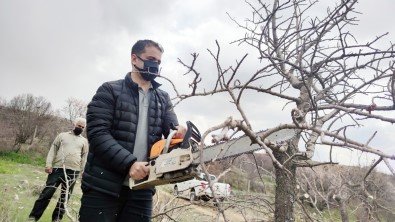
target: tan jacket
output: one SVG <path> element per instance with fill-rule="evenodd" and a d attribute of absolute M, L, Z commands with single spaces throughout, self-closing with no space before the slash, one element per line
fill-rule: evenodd
<path fill-rule="evenodd" d="M 69 169 L 77 171 L 83 171 L 86 162 L 89 149 L 88 143 L 87 139 L 80 135 L 76 136 L 72 131 L 68 132 L 64 132 L 59 134 L 55 139 L 48 153 L 46 163 L 46 167 L 58 168 L 62 168 Z"/>

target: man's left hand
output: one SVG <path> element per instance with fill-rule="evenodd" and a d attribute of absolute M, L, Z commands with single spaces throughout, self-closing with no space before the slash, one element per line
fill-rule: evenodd
<path fill-rule="evenodd" d="M 49 174 L 51 174 L 53 169 L 51 169 L 53 168 L 48 166 L 46 167 L 45 168 L 45 172 Z"/>
<path fill-rule="evenodd" d="M 186 128 L 184 126 L 180 125 L 175 127 L 177 128 L 177 133 L 172 137 L 175 139 L 180 139 L 184 138 L 184 137 L 186 133 Z"/>

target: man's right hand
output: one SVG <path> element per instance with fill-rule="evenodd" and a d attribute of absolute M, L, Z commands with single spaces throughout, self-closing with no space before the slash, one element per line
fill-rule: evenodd
<path fill-rule="evenodd" d="M 131 167 L 129 171 L 129 176 L 134 180 L 140 180 L 144 178 L 148 175 L 149 175 L 149 167 L 147 166 L 148 162 L 135 162 Z"/>
<path fill-rule="evenodd" d="M 49 174 L 53 173 L 52 172 L 52 167 L 45 167 L 45 172 Z"/>

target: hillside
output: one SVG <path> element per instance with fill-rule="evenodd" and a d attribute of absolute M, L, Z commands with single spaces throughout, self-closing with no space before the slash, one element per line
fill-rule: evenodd
<path fill-rule="evenodd" d="M 298 183 L 296 200 L 297 218 L 301 221 L 307 220 L 306 211 L 310 217 L 320 221 L 339 221 L 341 206 L 348 209 L 350 219 L 361 220 L 365 217 L 366 210 L 372 210 L 382 221 L 395 221 L 395 177 L 374 171 L 366 177 L 369 168 L 334 165 L 324 165 L 312 168 L 299 168 L 297 177 Z M 18 116 L 12 110 L 0 106 L 0 125 L 2 129 L 0 133 L 0 185 L 1 189 L 0 197 L 2 201 L 0 205 L 0 221 L 24 221 L 45 180 L 46 176 L 42 169 L 50 144 L 57 133 L 70 129 L 70 122 L 54 115 L 40 123 L 40 127 L 35 127 L 35 139 L 29 136 L 25 143 L 15 146 L 15 134 L 18 130 Z M 221 177 L 218 181 L 229 183 L 233 191 L 232 197 L 220 206 L 228 217 L 235 218 L 230 221 L 258 221 L 263 218 L 270 221 L 274 210 L 273 202 L 275 195 L 275 181 L 274 170 L 271 160 L 267 155 L 257 153 L 253 155 L 246 154 L 213 163 L 207 166 L 210 173 L 218 176 L 227 169 L 231 169 L 227 174 Z M 202 221 L 213 221 L 217 215 L 218 210 L 213 203 L 198 202 L 191 204 L 188 200 L 172 197 L 172 185 L 159 187 L 155 199 L 155 221 L 168 221 L 172 219 L 176 221 Z M 74 214 L 78 211 L 81 192 L 77 185 L 71 204 Z M 51 211 L 47 211 L 44 217 L 49 217 Z M 49 208 L 53 208 L 54 200 Z"/>
<path fill-rule="evenodd" d="M 0 106 L 0 151 L 7 151 L 11 150 L 18 151 L 20 150 L 25 151 L 32 151 L 40 153 L 45 156 L 50 145 L 58 133 L 69 130 L 73 127 L 69 120 L 61 117 L 52 112 L 47 114 L 45 118 L 37 118 L 33 117 L 27 112 L 18 112 L 9 107 Z M 18 142 L 19 137 L 23 137 L 24 142 Z"/>

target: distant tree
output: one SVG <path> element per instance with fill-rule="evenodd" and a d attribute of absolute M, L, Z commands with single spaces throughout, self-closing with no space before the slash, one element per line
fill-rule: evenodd
<path fill-rule="evenodd" d="M 50 122 L 52 118 L 52 114 L 51 103 L 43 97 L 36 97 L 31 94 L 23 94 L 15 97 L 9 102 L 7 106 L 12 112 L 11 119 L 11 123 L 16 126 L 15 129 L 15 137 L 14 148 L 17 153 L 20 149 L 22 144 L 33 141 L 34 137 L 43 134 L 39 129 Z"/>
<path fill-rule="evenodd" d="M 0 107 L 5 107 L 7 104 L 7 100 L 5 98 L 1 97 L 0 98 Z"/>
<path fill-rule="evenodd" d="M 67 103 L 62 109 L 62 113 L 63 112 L 70 122 L 72 124 L 74 120 L 78 117 L 85 117 L 87 109 L 87 103 L 83 101 L 76 98 L 71 97 L 66 100 L 66 104 Z"/>
<path fill-rule="evenodd" d="M 236 24 L 247 33 L 233 43 L 256 50 L 258 57 L 254 64 L 254 70 L 246 69 L 244 65 L 248 54 L 240 55 L 233 66 L 224 65 L 221 59 L 223 54 L 219 42 L 215 51 L 209 50 L 216 67 L 216 80 L 212 81 L 213 73 L 205 75 L 197 70 L 199 54 L 193 53 L 191 62 L 178 61 L 188 69 L 186 74 L 191 75 L 190 91 L 182 94 L 176 89 L 175 105 L 192 97 L 212 96 L 217 94 L 228 95 L 240 119 L 229 117 L 222 123 L 208 129 L 202 136 L 202 142 L 208 134 L 223 128 L 242 132 L 266 150 L 272 161 L 275 168 L 276 180 L 275 208 L 274 221 L 295 221 L 296 189 L 297 185 L 296 168 L 301 167 L 312 167 L 319 164 L 311 159 L 319 147 L 331 150 L 335 147 L 360 151 L 375 156 L 377 161 L 372 167 L 376 167 L 379 162 L 384 162 L 395 176 L 389 161 L 395 159 L 393 153 L 383 153 L 384 147 L 370 145 L 375 136 L 375 132 L 367 140 L 355 135 L 370 121 L 380 122 L 368 130 L 379 130 L 378 126 L 383 124 L 392 125 L 395 120 L 389 111 L 395 110 L 395 81 L 394 64 L 395 52 L 393 43 L 381 44 L 386 34 L 375 37 L 370 41 L 358 42 L 357 36 L 351 32 L 349 27 L 357 23 L 356 0 L 320 1 L 332 5 L 322 11 L 318 11 L 323 8 L 317 7 L 319 1 L 296 0 L 292 1 L 274 0 L 270 1 L 246 1 L 252 12 L 251 17 L 240 22 L 233 18 Z M 282 120 L 289 120 L 269 129 L 262 136 L 258 136 L 254 130 L 261 129 L 254 122 L 243 102 L 251 98 L 255 99 L 257 107 L 264 107 L 268 97 L 290 108 L 290 112 Z M 295 130 L 296 135 L 284 144 L 273 144 L 264 139 L 271 133 L 286 128 Z M 214 83 L 210 88 L 206 88 L 210 83 Z M 209 81 L 203 81 L 206 75 Z"/>

